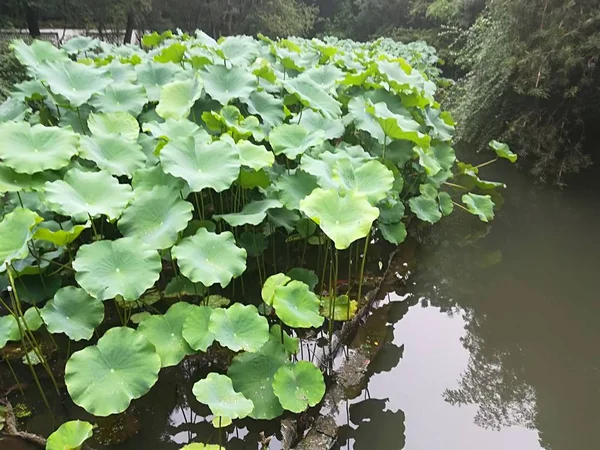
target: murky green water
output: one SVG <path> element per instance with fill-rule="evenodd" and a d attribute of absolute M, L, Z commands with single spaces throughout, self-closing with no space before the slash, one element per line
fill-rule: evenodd
<path fill-rule="evenodd" d="M 373 374 L 362 396 L 349 402 L 349 414 L 340 414 L 340 420 L 353 438 L 341 444 L 341 448 L 394 450 L 404 448 L 408 450 L 580 450 L 598 448 L 600 437 L 600 298 L 598 291 L 600 260 L 600 200 L 594 179 L 584 187 L 573 186 L 562 192 L 546 186 L 535 186 L 524 173 L 496 168 L 488 177 L 505 180 L 509 185 L 505 206 L 485 237 L 477 239 L 467 224 L 459 221 L 438 224 L 429 242 L 423 245 L 417 255 L 417 266 L 407 292 L 389 297 L 394 302 L 407 301 L 414 305 L 393 327 L 389 342 L 374 363 L 386 370 Z"/>

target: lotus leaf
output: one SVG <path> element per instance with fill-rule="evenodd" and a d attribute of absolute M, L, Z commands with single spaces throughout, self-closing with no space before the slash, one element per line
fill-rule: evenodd
<path fill-rule="evenodd" d="M 20 39 L 19 39 L 14 41 L 10 46 L 18 60 L 25 66 L 31 69 L 35 69 L 44 62 L 59 61 L 64 61 L 68 60 L 68 56 L 66 52 L 57 48 L 48 41 L 34 39 L 30 46 Z"/>
<path fill-rule="evenodd" d="M 420 219 L 431 223 L 435 223 L 441 219 L 442 215 L 438 207 L 436 199 L 428 195 L 421 195 L 410 199 L 409 200 L 409 205 L 412 212 Z"/>
<path fill-rule="evenodd" d="M 186 355 L 193 354 L 193 350 L 184 338 L 182 334 L 184 323 L 191 313 L 197 307 L 185 302 L 178 302 L 171 306 L 164 315 L 152 315 L 144 319 L 138 326 L 138 333 L 141 333 L 155 348 L 161 360 L 161 367 L 167 367 L 176 365 L 180 363 Z"/>
<path fill-rule="evenodd" d="M 319 307 L 320 303 L 318 297 L 314 293 L 310 291 L 309 286 L 299 281 L 293 280 L 284 285 L 276 286 L 272 304 L 278 317 L 288 326 L 296 328 L 303 328 L 318 327 L 322 325 L 324 320 L 319 314 Z"/>
<path fill-rule="evenodd" d="M 76 240 L 84 230 L 89 228 L 91 223 L 89 221 L 84 224 L 76 225 L 70 222 L 64 222 L 60 224 L 53 221 L 41 223 L 35 232 L 33 238 L 39 240 L 50 242 L 57 246 L 67 246 Z"/>
<path fill-rule="evenodd" d="M 397 245 L 401 243 L 405 240 L 407 236 L 407 232 L 405 224 L 402 222 L 398 222 L 396 223 L 380 223 L 379 228 L 381 232 L 384 239 L 393 244 Z"/>
<path fill-rule="evenodd" d="M 317 405 L 321 400 L 325 393 L 325 385 L 323 376 L 320 370 L 313 363 L 306 361 L 298 361 L 298 362 L 280 367 L 273 377 L 273 389 L 281 404 L 285 409 L 296 413 L 304 412 L 308 407 Z"/>
<path fill-rule="evenodd" d="M 212 65 L 204 69 L 201 73 L 204 83 L 204 87 L 209 96 L 218 101 L 223 105 L 227 105 L 232 99 L 247 99 L 252 92 L 256 90 L 257 84 L 256 78 L 243 68 L 237 67 L 228 68 L 222 65 Z"/>
<path fill-rule="evenodd" d="M 5 165 L 11 168 L 18 173 L 33 174 L 47 170 L 59 169 L 68 165 L 72 157 L 77 154 L 77 147 L 80 139 L 73 131 L 67 128 L 46 127 L 40 124 L 31 126 L 25 122 L 7 122 L 0 125 L 0 157 Z"/>
<path fill-rule="evenodd" d="M 81 246 L 72 265 L 76 272 L 75 277 L 80 286 L 88 292 L 91 296 L 100 300 L 110 299 L 119 295 L 126 301 L 135 301 L 158 280 L 162 266 L 158 252 L 137 239 L 127 237 L 112 241 L 104 240 Z"/>
<path fill-rule="evenodd" d="M 261 292 L 261 296 L 263 300 L 267 305 L 272 306 L 275 293 L 275 289 L 279 286 L 283 286 L 293 279 L 292 278 L 282 273 L 278 273 L 267 278 L 264 283 Z"/>
<path fill-rule="evenodd" d="M 440 206 L 440 210 L 444 216 L 448 215 L 453 211 L 454 207 L 454 205 L 451 196 L 446 192 L 440 192 L 438 195 L 438 199 Z"/>
<path fill-rule="evenodd" d="M 245 249 L 249 257 L 257 257 L 261 255 L 266 249 L 268 245 L 265 236 L 261 233 L 244 232 L 238 237 L 237 241 L 240 246 Z"/>
<path fill-rule="evenodd" d="M 118 222 L 118 226 L 123 236 L 138 238 L 152 248 L 159 249 L 165 249 L 174 245 L 178 239 L 178 234 L 184 230 L 192 217 L 193 205 L 179 197 L 179 193 L 166 186 L 157 186 L 150 191 L 144 191 L 137 195 L 132 202 L 124 211 Z"/>
<path fill-rule="evenodd" d="M 130 178 L 136 170 L 143 168 L 146 163 L 146 156 L 137 142 L 129 140 L 120 135 L 96 135 L 91 137 L 83 137 L 81 143 L 80 156 L 85 159 L 95 162 L 100 169 L 105 170 L 111 174 L 117 176 L 125 175 Z"/>
<path fill-rule="evenodd" d="M 218 428 L 224 428 L 232 424 L 233 422 L 231 418 L 220 416 L 215 416 L 212 421 L 212 423 L 213 427 Z"/>
<path fill-rule="evenodd" d="M 269 325 L 265 317 L 259 315 L 256 307 L 252 305 L 243 305 L 239 303 L 235 303 L 227 309 L 219 308 L 213 310 L 210 316 L 209 325 L 209 331 L 222 346 L 227 347 L 236 352 L 242 350 L 250 352 L 256 352 L 269 340 Z"/>
<path fill-rule="evenodd" d="M 0 349 L 6 346 L 7 342 L 12 341 L 17 341 L 21 339 L 21 334 L 19 330 L 19 326 L 15 317 L 11 315 L 0 317 Z"/>
<path fill-rule="evenodd" d="M 205 143 L 192 137 L 188 137 L 170 141 L 161 151 L 160 158 L 164 171 L 176 177 L 180 177 L 187 181 L 192 191 L 198 192 L 206 188 L 211 188 L 218 192 L 228 189 L 237 178 L 239 173 L 241 164 L 238 151 L 233 141 L 227 136 L 210 144 Z"/>
<path fill-rule="evenodd" d="M 227 374 L 233 383 L 234 390 L 241 393 L 255 405 L 250 417 L 269 420 L 279 416 L 283 413 L 283 409 L 273 390 L 273 377 L 280 367 L 288 362 L 288 355 L 280 342 L 272 338 L 256 353 L 244 352 L 234 357 L 232 362 L 228 369 Z"/>
<path fill-rule="evenodd" d="M 242 101 L 248 105 L 248 109 L 251 114 L 256 114 L 260 116 L 264 123 L 271 127 L 277 126 L 283 123 L 285 116 L 283 101 L 264 91 L 257 91 L 252 93 L 249 97 Z"/>
<path fill-rule="evenodd" d="M 508 160 L 512 163 L 516 162 L 518 155 L 511 151 L 509 147 L 506 143 L 502 143 L 495 140 L 491 140 L 489 144 L 490 148 L 494 150 L 499 158 L 503 158 Z"/>
<path fill-rule="evenodd" d="M 229 232 L 224 232 L 220 234 L 210 232 L 200 227 L 194 236 L 185 238 L 172 249 L 172 255 L 176 260 L 182 274 L 195 283 L 199 282 L 208 287 L 218 282 L 222 287 L 227 286 L 232 278 L 239 276 L 246 270 L 246 251 L 236 246 L 233 234 Z"/>
<path fill-rule="evenodd" d="M 134 67 L 135 69 L 138 82 L 142 84 L 146 89 L 149 101 L 154 102 L 159 101 L 161 93 L 161 87 L 171 82 L 176 74 L 182 71 L 181 67 L 173 63 L 169 63 L 161 64 L 150 61 L 146 61 Z"/>
<path fill-rule="evenodd" d="M 184 180 L 175 177 L 164 172 L 160 165 L 152 167 L 138 170 L 133 174 L 132 183 L 131 182 L 135 194 L 138 195 L 143 191 L 152 191 L 155 186 L 167 186 L 178 192 L 182 192 L 185 198 L 189 193 L 189 188 Z"/>
<path fill-rule="evenodd" d="M 204 304 L 208 306 L 213 309 L 228 306 L 231 302 L 231 300 L 223 296 L 216 294 L 215 294 L 207 296 L 204 300 Z"/>
<path fill-rule="evenodd" d="M 262 145 L 256 145 L 251 142 L 244 140 L 237 141 L 237 143 L 241 165 L 256 170 L 273 166 L 275 159 L 273 153 L 269 151 Z"/>
<path fill-rule="evenodd" d="M 15 260 L 25 258 L 29 252 L 27 244 L 31 240 L 33 235 L 32 230 L 34 226 L 44 220 L 34 212 L 23 208 L 17 208 L 5 216 L 0 223 L 0 272 L 5 271 L 7 266 Z"/>
<path fill-rule="evenodd" d="M 121 112 L 123 111 L 137 117 L 141 113 L 143 108 L 148 101 L 146 91 L 143 86 L 130 83 L 121 82 L 112 84 L 106 88 L 104 92 L 93 97 L 90 103 L 98 110 L 107 113 Z"/>
<path fill-rule="evenodd" d="M 284 86 L 287 91 L 291 93 L 296 94 L 301 101 L 303 105 L 321 112 L 326 118 L 339 118 L 341 115 L 340 103 L 315 83 L 309 77 L 297 77 L 288 81 L 284 81 Z"/>
<path fill-rule="evenodd" d="M 275 324 L 270 328 L 271 339 L 276 340 L 282 343 L 286 351 L 290 354 L 297 354 L 299 347 L 299 338 L 292 337 L 286 332 L 282 330 L 281 325 Z"/>
<path fill-rule="evenodd" d="M 195 306 L 189 313 L 183 325 L 182 334 L 185 340 L 193 350 L 206 352 L 208 348 L 214 341 L 215 335 L 209 331 L 209 325 L 210 319 L 213 309 L 208 306 Z"/>
<path fill-rule="evenodd" d="M 213 414 L 233 419 L 246 417 L 251 413 L 254 407 L 253 403 L 242 394 L 234 391 L 231 379 L 227 376 L 215 373 L 209 373 L 207 377 L 195 383 L 192 391 L 198 401 L 209 406 Z"/>
<path fill-rule="evenodd" d="M 333 315 L 333 320 L 338 321 L 346 321 L 351 319 L 356 315 L 358 304 L 356 300 L 350 300 L 348 295 L 341 295 L 332 301 L 332 297 L 326 296 L 321 298 L 320 309 L 321 316 L 331 319 Z"/>
<path fill-rule="evenodd" d="M 132 400 L 140 397 L 147 393 L 157 380 L 161 365 L 161 360 L 154 348 L 144 336 L 132 329 L 123 327 L 109 329 L 95 346 L 90 346 L 73 354 L 67 362 L 65 370 L 65 382 L 69 393 L 74 402 L 91 414 L 102 417 L 125 411 Z"/>
<path fill-rule="evenodd" d="M 278 192 L 278 196 L 281 202 L 289 209 L 298 209 L 300 206 L 300 201 L 310 194 L 318 187 L 317 178 L 299 169 L 297 169 L 291 173 L 287 172 L 283 173 L 278 179 L 275 186 Z"/>
<path fill-rule="evenodd" d="M 233 213 L 221 215 L 214 215 L 213 217 L 218 220 L 222 219 L 223 220 L 233 227 L 236 227 L 244 225 L 258 225 L 266 218 L 268 210 L 281 207 L 283 205 L 277 200 L 262 200 L 251 202 L 245 205 L 243 209 L 238 213 Z"/>
<path fill-rule="evenodd" d="M 349 191 L 355 191 L 366 195 L 368 200 L 374 205 L 385 197 L 392 188 L 394 181 L 394 174 L 378 161 L 368 161 L 356 168 L 349 159 L 341 159 L 335 162 L 333 169 L 333 176 L 334 180 L 339 182 L 340 186 Z"/>
<path fill-rule="evenodd" d="M 193 105 L 200 97 L 202 93 L 202 81 L 197 77 L 185 80 L 177 80 L 163 86 L 161 90 L 159 103 L 156 107 L 156 111 L 158 115 L 165 119 L 169 118 L 177 120 L 187 118 Z"/>
<path fill-rule="evenodd" d="M 318 277 L 313 270 L 306 269 L 297 267 L 292 269 L 288 271 L 287 276 L 294 280 L 300 281 L 308 285 L 310 290 L 314 290 L 318 282 Z"/>
<path fill-rule="evenodd" d="M 194 296 L 204 296 L 207 290 L 205 286 L 200 283 L 193 283 L 185 277 L 181 275 L 178 275 L 170 280 L 166 286 L 163 293 L 165 297 L 169 298 L 178 297 L 183 295 Z"/>
<path fill-rule="evenodd" d="M 373 222 L 379 216 L 379 210 L 371 205 L 365 195 L 352 191 L 343 196 L 337 191 L 318 188 L 300 202 L 300 210 L 317 223 L 328 237 L 333 240 L 337 249 L 347 249 L 352 242 L 368 235 Z"/>
<path fill-rule="evenodd" d="M 479 217 L 481 221 L 486 222 L 494 218 L 494 212 L 493 210 L 495 205 L 490 195 L 481 195 L 469 193 L 462 196 L 462 202 L 466 205 L 468 210 L 473 214 Z"/>
<path fill-rule="evenodd" d="M 109 113 L 93 113 L 88 117 L 87 124 L 91 133 L 96 136 L 119 135 L 128 140 L 135 141 L 138 139 L 139 131 L 139 126 L 136 118 L 127 112 L 113 112 Z"/>
<path fill-rule="evenodd" d="M 294 159 L 305 152 L 310 148 L 321 144 L 326 140 L 322 131 L 312 133 L 301 125 L 295 124 L 283 124 L 273 128 L 269 136 L 269 139 L 275 155 L 284 154 L 290 159 Z"/>
<path fill-rule="evenodd" d="M 89 340 L 93 335 L 94 329 L 100 325 L 104 318 L 104 306 L 101 301 L 90 296 L 82 289 L 70 286 L 66 286 L 57 291 L 53 299 L 47 303 L 40 311 L 41 316 L 47 327 L 49 333 L 65 333 L 72 341 Z"/>
<path fill-rule="evenodd" d="M 133 197 L 133 193 L 129 185 L 119 184 L 118 180 L 106 172 L 87 172 L 74 168 L 67 172 L 63 180 L 46 183 L 45 187 L 46 197 L 52 209 L 63 214 L 72 216 L 81 215 L 88 215 L 94 218 L 105 215 L 111 220 L 117 219 Z"/>
<path fill-rule="evenodd" d="M 48 438 L 46 446 L 46 450 L 75 450 L 80 449 L 83 443 L 93 435 L 93 426 L 89 423 L 84 421 L 77 420 L 64 423 L 54 432 Z"/>
<path fill-rule="evenodd" d="M 187 136 L 193 136 L 198 140 L 207 143 L 211 142 L 211 137 L 206 131 L 190 120 L 184 119 L 177 120 L 169 118 L 163 122 L 152 122 L 144 123 L 142 126 L 143 131 L 149 132 L 155 137 L 167 140 Z"/>
<path fill-rule="evenodd" d="M 415 152 L 419 157 L 419 163 L 426 171 L 427 175 L 431 176 L 435 175 L 442 170 L 442 168 L 434 152 L 431 148 L 424 149 L 420 147 L 415 147 Z"/>
<path fill-rule="evenodd" d="M 307 129 L 312 134 L 317 133 L 320 131 L 324 133 L 324 138 L 328 140 L 340 138 L 344 134 L 345 130 L 344 124 L 341 119 L 332 119 L 324 117 L 319 113 L 308 109 L 303 111 L 298 118 L 297 123 Z"/>

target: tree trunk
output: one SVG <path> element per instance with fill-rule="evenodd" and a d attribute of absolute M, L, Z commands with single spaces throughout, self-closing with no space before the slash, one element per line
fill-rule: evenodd
<path fill-rule="evenodd" d="M 133 9 L 129 9 L 127 14 L 127 18 L 126 27 L 124 38 L 124 44 L 128 44 L 131 43 L 133 31 L 133 29 L 135 25 L 135 15 Z"/>
<path fill-rule="evenodd" d="M 41 34 L 39 25 L 38 14 L 37 10 L 35 9 L 26 1 L 24 3 L 25 17 L 29 33 L 33 38 L 40 38 Z"/>

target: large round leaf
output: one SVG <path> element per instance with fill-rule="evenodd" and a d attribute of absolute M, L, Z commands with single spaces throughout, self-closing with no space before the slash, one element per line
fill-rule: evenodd
<path fill-rule="evenodd" d="M 279 198 L 286 207 L 290 209 L 299 209 L 301 199 L 302 200 L 318 187 L 317 181 L 315 177 L 299 169 L 295 169 L 295 171 L 283 173 L 277 180 L 275 187 L 277 189 Z"/>
<path fill-rule="evenodd" d="M 248 71 L 239 67 L 228 68 L 222 65 L 210 65 L 201 74 L 204 81 L 204 87 L 207 93 L 214 99 L 218 101 L 223 105 L 227 105 L 232 99 L 247 99 L 250 95 L 257 87 L 257 79 Z"/>
<path fill-rule="evenodd" d="M 332 189 L 326 190 L 318 188 L 300 202 L 300 210 L 317 223 L 328 237 L 332 239 L 337 249 L 346 249 L 353 242 L 368 235 L 373 222 L 379 216 L 379 210 L 371 205 L 365 195 L 352 191 L 343 195 Z"/>
<path fill-rule="evenodd" d="M 462 202 L 466 205 L 468 210 L 473 214 L 478 216 L 481 221 L 486 222 L 494 218 L 494 211 L 493 209 L 495 204 L 492 200 L 490 195 L 481 195 L 469 193 L 462 196 Z"/>
<path fill-rule="evenodd" d="M 133 174 L 132 183 L 131 182 L 135 194 L 138 195 L 143 191 L 151 191 L 156 185 L 169 187 L 175 191 L 183 193 L 183 197 L 187 197 L 189 194 L 189 187 L 185 181 L 164 172 L 160 164 L 156 166 L 138 170 Z"/>
<path fill-rule="evenodd" d="M 321 144 L 325 141 L 324 135 L 321 131 L 312 133 L 302 126 L 297 124 L 283 124 L 273 128 L 269 136 L 269 141 L 275 155 L 284 154 L 290 159 L 294 159 L 311 148 Z"/>
<path fill-rule="evenodd" d="M 279 416 L 283 413 L 283 409 L 273 390 L 273 378 L 278 369 L 288 362 L 288 356 L 283 345 L 275 339 L 271 339 L 256 353 L 243 352 L 234 358 L 227 372 L 233 383 L 234 389 L 253 402 L 254 408 L 249 417 L 269 420 Z"/>
<path fill-rule="evenodd" d="M 40 311 L 41 316 L 47 327 L 49 333 L 65 333 L 72 341 L 89 340 L 92 336 L 95 328 L 101 324 L 104 318 L 104 306 L 100 300 L 92 297 L 82 289 L 70 286 L 58 290 L 53 299 L 47 303 Z"/>
<path fill-rule="evenodd" d="M 119 135 L 93 135 L 95 136 L 82 138 L 81 145 L 80 156 L 85 159 L 93 161 L 97 164 L 99 168 L 105 170 L 113 175 L 118 176 L 125 175 L 130 178 L 136 170 L 143 168 L 146 163 L 146 156 L 137 142 L 129 140 Z"/>
<path fill-rule="evenodd" d="M 150 61 L 146 61 L 141 64 L 135 66 L 135 70 L 137 75 L 137 81 L 146 88 L 149 100 L 153 102 L 160 100 L 161 87 L 171 82 L 176 74 L 182 71 L 181 67 L 173 63 L 169 63 L 161 64 Z"/>
<path fill-rule="evenodd" d="M 210 144 L 206 144 L 203 140 L 199 140 L 193 137 L 189 137 L 172 140 L 161 150 L 160 157 L 164 171 L 176 177 L 182 178 L 187 181 L 192 190 L 198 192 L 206 188 L 211 188 L 218 192 L 228 189 L 237 178 L 241 167 L 238 151 L 233 141 L 227 135 L 223 138 Z"/>
<path fill-rule="evenodd" d="M 274 127 L 283 123 L 285 116 L 283 100 L 263 91 L 255 91 L 246 99 L 242 100 L 248 105 L 248 109 L 251 114 L 256 114 L 260 116 L 265 124 L 271 127 Z"/>
<path fill-rule="evenodd" d="M 419 219 L 433 224 L 440 220 L 442 216 L 442 214 L 439 209 L 437 201 L 429 195 L 420 195 L 409 199 L 409 205 L 411 209 Z"/>
<path fill-rule="evenodd" d="M 232 213 L 221 215 L 214 215 L 213 219 L 222 219 L 233 227 L 236 227 L 244 225 L 259 225 L 266 218 L 268 209 L 279 208 L 283 206 L 281 202 L 272 199 L 270 200 L 266 200 L 254 201 L 247 204 L 244 207 L 239 213 Z"/>
<path fill-rule="evenodd" d="M 122 238 L 114 241 L 100 241 L 84 245 L 79 248 L 73 266 L 76 272 L 75 278 L 82 288 L 86 290 L 92 297 L 102 300 L 111 299 L 118 295 L 122 296 L 125 301 L 135 301 L 158 280 L 162 266 L 160 257 L 157 251 L 147 246 L 137 239 L 131 238 Z"/>
<path fill-rule="evenodd" d="M 91 100 L 91 104 L 99 111 L 107 113 L 124 111 L 136 116 L 140 114 L 144 106 L 148 101 L 148 97 L 143 86 L 130 83 L 121 82 L 112 84 L 106 88 L 104 92 L 97 95 Z"/>
<path fill-rule="evenodd" d="M 93 415 L 103 417 L 125 411 L 132 400 L 144 396 L 156 382 L 161 366 L 161 361 L 153 346 L 139 333 L 130 328 L 120 327 L 108 330 L 95 346 L 90 346 L 73 354 L 67 362 L 65 370 L 65 382 L 69 393 L 74 402 Z"/>
<path fill-rule="evenodd" d="M 289 282 L 292 278 L 282 273 L 278 273 L 271 276 L 266 279 L 261 290 L 261 296 L 264 302 L 270 306 L 272 306 L 275 293 L 275 289 L 279 286 L 283 286 Z"/>
<path fill-rule="evenodd" d="M 68 56 L 65 51 L 56 47 L 50 42 L 43 40 L 35 40 L 29 45 L 25 43 L 22 39 L 14 40 L 10 45 L 10 47 L 14 52 L 16 57 L 22 64 L 30 69 L 34 69 L 44 62 L 49 61 L 64 61 L 68 60 Z"/>
<path fill-rule="evenodd" d="M 45 183 L 46 198 L 52 208 L 58 212 L 72 216 L 81 214 L 89 215 L 94 218 L 105 214 L 111 220 L 117 219 L 133 197 L 133 193 L 129 185 L 119 184 L 118 180 L 106 172 L 87 172 L 74 168 L 67 172 L 63 180 Z"/>
<path fill-rule="evenodd" d="M 291 93 L 296 94 L 303 104 L 308 107 L 319 111 L 327 118 L 339 118 L 342 114 L 339 102 L 321 88 L 308 77 L 298 77 L 284 81 L 284 86 L 287 91 Z"/>
<path fill-rule="evenodd" d="M 275 287 L 272 305 L 275 310 L 278 317 L 287 325 L 294 328 L 303 328 L 318 327 L 323 324 L 324 319 L 319 313 L 320 301 L 314 292 L 310 291 L 309 286 L 300 281 L 292 280 L 286 284 Z"/>
<path fill-rule="evenodd" d="M 17 341 L 21 339 L 21 334 L 19 330 L 19 326 L 15 317 L 10 315 L 0 317 L 0 349 L 4 348 L 9 341 Z"/>
<path fill-rule="evenodd" d="M 50 242 L 57 246 L 67 246 L 76 240 L 84 230 L 89 228 L 91 224 L 90 220 L 84 224 L 76 225 L 69 221 L 59 223 L 52 221 L 44 222 L 37 228 L 33 237 L 37 240 L 41 240 Z"/>
<path fill-rule="evenodd" d="M 234 391 L 231 379 L 227 376 L 215 373 L 209 373 L 206 378 L 195 383 L 192 391 L 198 401 L 204 404 L 208 405 L 214 415 L 233 419 L 246 417 L 251 413 L 254 407 L 253 403 L 242 394 Z"/>
<path fill-rule="evenodd" d="M 190 113 L 191 108 L 202 93 L 202 83 L 199 77 L 194 77 L 184 80 L 177 80 L 163 86 L 161 90 L 159 103 L 156 108 L 156 113 L 163 118 L 180 119 L 186 118 Z"/>
<path fill-rule="evenodd" d="M 256 145 L 251 142 L 245 140 L 241 140 L 236 143 L 240 153 L 239 154 L 240 160 L 242 165 L 258 171 L 263 168 L 271 167 L 275 160 L 273 153 L 268 150 L 262 145 Z"/>
<path fill-rule="evenodd" d="M 179 232 L 183 231 L 192 217 L 193 205 L 181 199 L 178 192 L 166 186 L 157 186 L 150 191 L 144 191 L 135 197 L 132 203 L 126 208 L 118 222 L 119 229 L 124 236 L 138 238 L 152 248 L 161 249 L 169 248 L 177 242 Z"/>
<path fill-rule="evenodd" d="M 139 126 L 137 120 L 132 115 L 127 112 L 113 112 L 109 113 L 92 113 L 88 118 L 87 123 L 88 127 L 92 134 L 97 136 L 120 135 L 124 138 L 133 141 L 137 140 L 139 133 Z"/>
<path fill-rule="evenodd" d="M 323 376 L 320 370 L 313 363 L 306 361 L 298 361 L 298 362 L 280 367 L 274 376 L 273 385 L 273 389 L 281 404 L 285 409 L 296 413 L 304 412 L 308 407 L 317 405 L 321 400 L 325 393 L 325 385 Z"/>
<path fill-rule="evenodd" d="M 338 182 L 341 188 L 349 191 L 354 190 L 367 196 L 368 201 L 373 205 L 385 198 L 392 189 L 394 181 L 394 177 L 393 173 L 378 161 L 367 161 L 357 167 L 348 159 L 340 159 L 334 164 L 333 171 L 333 179 Z"/>
<path fill-rule="evenodd" d="M 213 308 L 204 305 L 196 307 L 190 312 L 185 320 L 183 327 L 182 334 L 184 338 L 191 348 L 197 351 L 201 351 L 205 352 L 213 343 L 215 338 L 214 334 L 209 331 L 209 323 Z"/>
<path fill-rule="evenodd" d="M 172 249 L 172 256 L 177 260 L 177 264 L 184 275 L 193 282 L 199 282 L 208 287 L 218 282 L 222 287 L 226 287 L 233 278 L 241 275 L 246 270 L 246 251 L 236 246 L 233 234 L 229 232 L 224 232 L 220 234 L 209 232 L 203 228 L 199 228 L 195 235 L 184 239 Z"/>
<path fill-rule="evenodd" d="M 14 211 L 6 215 L 0 223 L 0 273 L 6 269 L 6 265 L 13 261 L 25 258 L 29 252 L 27 244 L 32 238 L 32 230 L 34 226 L 44 220 L 34 212 L 23 208 L 16 208 Z"/>
<path fill-rule="evenodd" d="M 67 165 L 73 156 L 77 154 L 77 148 L 80 137 L 69 128 L 46 127 L 39 124 L 32 126 L 25 122 L 8 122 L 0 125 L 0 159 L 9 167 L 19 173 L 33 174 L 47 170 L 59 169 Z"/>
<path fill-rule="evenodd" d="M 242 350 L 253 352 L 257 351 L 269 340 L 269 328 L 268 323 L 265 317 L 259 315 L 256 307 L 252 305 L 244 305 L 236 303 L 227 309 L 219 308 L 215 309 L 210 316 L 209 325 L 209 331 L 222 346 L 227 347 L 236 352 Z"/>
<path fill-rule="evenodd" d="M 93 435 L 93 426 L 89 423 L 84 421 L 77 420 L 64 423 L 54 432 L 48 438 L 46 446 L 46 450 L 63 450 L 80 449 L 83 443 Z"/>
<path fill-rule="evenodd" d="M 194 309 L 194 305 L 184 302 L 178 302 L 171 306 L 164 315 L 152 315 L 144 319 L 138 326 L 138 332 L 145 336 L 148 340 L 155 348 L 160 357 L 162 367 L 167 367 L 176 365 L 183 360 L 186 355 L 190 355 L 194 352 L 182 335 L 183 326 L 186 319 Z"/>

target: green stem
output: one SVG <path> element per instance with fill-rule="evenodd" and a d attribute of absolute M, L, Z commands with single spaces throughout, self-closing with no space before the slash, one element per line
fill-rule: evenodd
<path fill-rule="evenodd" d="M 328 260 L 327 261 L 329 249 L 329 245 L 327 244 L 325 248 L 325 252 L 324 261 L 321 279 L 321 285 L 320 294 L 322 294 L 324 290 L 325 282 L 325 276 Z"/>
<path fill-rule="evenodd" d="M 368 248 L 370 239 L 370 229 L 368 234 L 365 238 L 365 243 L 363 255 L 362 257 L 360 274 L 357 301 L 360 303 L 362 299 L 362 287 L 364 275 L 364 270 L 367 257 Z"/>
<path fill-rule="evenodd" d="M 25 398 L 25 395 L 20 382 L 8 358 L 4 352 L 0 351 L 0 355 L 1 354 L 4 361 L 7 365 L 11 374 L 14 379 L 23 398 Z"/>
<path fill-rule="evenodd" d="M 80 108 L 78 106 L 77 108 L 77 112 L 81 128 L 83 134 L 85 131 L 85 127 L 81 114 Z"/>
<path fill-rule="evenodd" d="M 17 190 L 17 196 L 19 200 L 20 206 L 21 204 L 21 208 L 24 208 L 24 205 L 20 194 Z"/>
<path fill-rule="evenodd" d="M 100 240 L 100 237 L 95 226 L 93 219 L 89 213 L 88 212 L 88 217 L 89 217 L 93 233 L 96 241 Z"/>
<path fill-rule="evenodd" d="M 469 189 L 463 186 L 456 184 L 448 182 L 444 182 L 443 184 L 444 184 L 451 187 L 463 190 L 468 191 Z"/>
<path fill-rule="evenodd" d="M 465 207 L 460 204 L 453 201 L 451 202 L 456 206 L 469 213 L 470 214 L 472 213 Z"/>
<path fill-rule="evenodd" d="M 493 159 L 484 163 L 480 164 L 474 167 L 476 168 L 480 168 L 486 166 L 495 162 L 498 160 L 498 157 L 497 157 Z"/>

